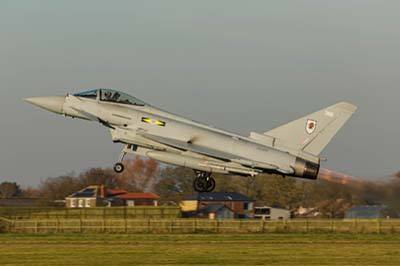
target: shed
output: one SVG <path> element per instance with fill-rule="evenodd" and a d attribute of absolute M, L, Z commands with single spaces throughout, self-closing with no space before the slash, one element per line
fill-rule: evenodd
<path fill-rule="evenodd" d="M 184 217 L 190 217 L 196 215 L 206 208 L 210 205 L 222 205 L 228 208 L 233 211 L 235 218 L 252 218 L 254 214 L 254 200 L 246 196 L 236 192 L 212 192 L 208 193 L 200 193 L 187 197 L 179 203 Z"/>
<path fill-rule="evenodd" d="M 257 219 L 269 220 L 284 219 L 290 219 L 291 217 L 291 211 L 289 210 L 265 206 L 263 207 L 256 207 L 255 209 L 255 213 L 254 218 Z"/>
<path fill-rule="evenodd" d="M 199 215 L 201 215 L 209 217 L 209 219 L 230 219 L 234 218 L 234 213 L 231 209 L 226 206 L 222 204 L 212 204 L 208 205 L 203 209 L 199 211 Z"/>
<path fill-rule="evenodd" d="M 131 207 L 138 206 L 153 206 L 157 207 L 158 205 L 158 201 L 160 198 L 159 196 L 153 193 L 127 193 L 125 194 L 121 194 L 116 196 L 111 199 L 112 203 L 111 205 L 114 206 L 127 206 Z"/>

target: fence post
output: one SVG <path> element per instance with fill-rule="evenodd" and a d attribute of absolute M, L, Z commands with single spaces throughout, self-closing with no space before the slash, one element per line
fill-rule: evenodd
<path fill-rule="evenodd" d="M 147 233 L 151 233 L 151 228 L 150 230 L 151 226 L 151 220 L 149 217 L 147 220 Z"/>
<path fill-rule="evenodd" d="M 353 233 L 357 233 L 358 231 L 358 223 L 357 219 L 354 219 L 354 228 L 355 232 Z"/>
<path fill-rule="evenodd" d="M 104 233 L 105 233 L 105 216 L 103 215 L 102 219 L 101 228 L 101 232 Z"/>
<path fill-rule="evenodd" d="M 262 228 L 261 232 L 264 233 L 265 233 L 266 221 L 263 217 L 262 222 Z"/>
<path fill-rule="evenodd" d="M 173 233 L 173 228 L 174 220 L 170 220 L 170 222 L 169 233 Z"/>
<path fill-rule="evenodd" d="M 219 231 L 219 222 L 217 218 L 215 221 L 215 232 L 218 233 Z"/>
<path fill-rule="evenodd" d="M 381 234 L 381 222 L 379 218 L 377 220 L 377 233 L 380 234 Z"/>
<path fill-rule="evenodd" d="M 38 234 L 38 223 L 35 219 L 34 226 L 35 235 L 36 234 Z"/>
<path fill-rule="evenodd" d="M 125 216 L 124 221 L 125 229 L 125 233 L 128 233 L 128 223 L 126 215 Z M 126 212 L 126 209 L 125 210 Z"/>

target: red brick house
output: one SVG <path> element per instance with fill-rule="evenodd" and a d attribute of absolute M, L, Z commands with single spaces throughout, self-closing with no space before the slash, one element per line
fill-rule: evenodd
<path fill-rule="evenodd" d="M 134 207 L 135 206 L 158 206 L 159 196 L 153 193 L 130 193 L 125 190 L 119 189 L 107 189 L 103 186 L 90 186 L 70 195 L 66 199 L 66 208 L 90 208 L 108 206 L 110 207 L 115 206 L 121 207 L 122 206 Z"/>

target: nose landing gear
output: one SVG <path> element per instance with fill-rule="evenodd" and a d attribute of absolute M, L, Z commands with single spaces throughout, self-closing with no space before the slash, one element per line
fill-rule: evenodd
<path fill-rule="evenodd" d="M 196 171 L 197 178 L 193 181 L 193 187 L 195 191 L 200 192 L 211 192 L 215 189 L 216 185 L 215 179 L 211 177 L 211 173 L 206 172 Z"/>
<path fill-rule="evenodd" d="M 119 174 L 123 172 L 125 168 L 122 162 L 125 157 L 127 153 L 128 152 L 123 151 L 120 156 L 119 161 L 119 162 L 114 165 L 114 168 L 113 166 L 115 172 Z"/>

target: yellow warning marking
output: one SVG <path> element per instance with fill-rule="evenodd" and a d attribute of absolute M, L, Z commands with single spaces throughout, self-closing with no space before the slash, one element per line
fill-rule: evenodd
<path fill-rule="evenodd" d="M 166 122 L 158 120 L 154 120 L 150 118 L 144 117 L 142 118 L 142 122 L 154 125 L 161 126 L 165 127 L 166 126 Z"/>

